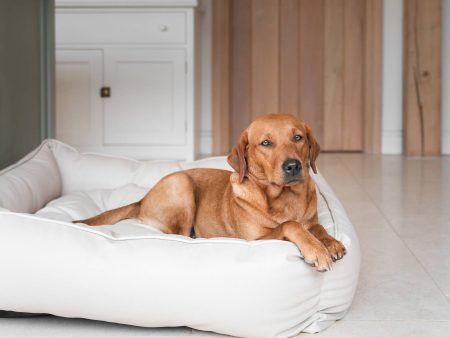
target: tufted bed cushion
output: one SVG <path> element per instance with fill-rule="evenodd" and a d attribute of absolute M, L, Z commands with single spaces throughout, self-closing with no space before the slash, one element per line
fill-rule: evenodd
<path fill-rule="evenodd" d="M 15 165 L 0 172 L 0 310 L 33 313 L 48 313 L 65 317 L 77 317 L 149 327 L 188 326 L 197 329 L 244 337 L 289 337 L 302 332 L 319 332 L 344 316 L 351 303 L 358 280 L 360 257 L 358 241 L 354 230 L 343 208 L 321 175 L 313 175 L 319 194 L 319 220 L 329 233 L 344 243 L 348 252 L 344 259 L 334 264 L 332 271 L 320 274 L 304 263 L 298 250 L 292 243 L 278 240 L 248 241 L 227 238 L 195 239 L 177 235 L 168 235 L 134 220 L 126 220 L 110 226 L 94 227 L 70 223 L 74 219 L 81 219 L 138 200 L 163 176 L 173 171 L 196 167 L 229 168 L 224 158 L 212 158 L 193 162 L 155 161 L 141 162 L 129 159 L 95 154 L 81 154 L 71 147 L 54 140 L 47 140 L 37 149 Z"/>

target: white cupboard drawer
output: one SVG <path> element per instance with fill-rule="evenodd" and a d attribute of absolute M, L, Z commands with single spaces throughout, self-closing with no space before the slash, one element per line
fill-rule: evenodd
<path fill-rule="evenodd" d="M 114 12 L 86 12 L 80 13 L 58 12 L 55 17 L 56 33 L 56 44 L 158 44 L 182 44 L 186 42 L 186 12 L 122 12 L 118 13 Z"/>

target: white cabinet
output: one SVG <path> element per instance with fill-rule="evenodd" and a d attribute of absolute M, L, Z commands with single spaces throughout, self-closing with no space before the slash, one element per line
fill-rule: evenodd
<path fill-rule="evenodd" d="M 111 97 L 105 100 L 103 119 L 104 123 L 104 134 L 103 141 L 105 145 L 125 144 L 130 145 L 183 145 L 186 141 L 186 103 L 185 66 L 185 51 L 173 49 L 107 49 L 105 53 L 105 81 L 111 88 Z"/>
<path fill-rule="evenodd" d="M 99 90 L 103 84 L 103 56 L 101 50 L 57 50 L 56 56 L 56 138 L 61 140 L 78 148 L 89 147 L 98 144 L 101 139 L 101 135 L 99 131 L 102 127 L 103 102 L 99 94 Z"/>
<path fill-rule="evenodd" d="M 193 7 L 159 8 L 140 8 L 82 7 L 59 8 L 57 0 L 56 22 L 56 137 L 82 151 L 94 151 L 129 156 L 142 159 L 162 158 L 191 160 L 195 157 L 198 132 L 195 127 L 196 116 L 194 32 L 195 13 Z"/>

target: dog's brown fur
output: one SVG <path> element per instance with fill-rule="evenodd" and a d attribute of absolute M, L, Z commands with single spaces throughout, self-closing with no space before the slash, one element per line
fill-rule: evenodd
<path fill-rule="evenodd" d="M 320 148 L 307 124 L 288 114 L 270 114 L 258 118 L 241 134 L 239 143 L 228 157 L 229 164 L 235 169 L 235 173 L 224 170 L 212 169 L 192 169 L 177 172 L 164 177 L 153 187 L 141 201 L 116 209 L 108 211 L 89 219 L 76 222 L 94 225 L 113 224 L 125 218 L 137 218 L 142 222 L 156 226 L 165 233 L 189 236 L 193 227 L 197 237 L 235 237 L 248 240 L 267 239 L 277 239 L 290 241 L 297 245 L 307 263 L 315 266 L 318 271 L 329 270 L 333 261 L 342 258 L 346 252 L 343 245 L 328 234 L 318 222 L 316 188 L 309 174 L 309 166 L 317 173 L 315 164 Z M 286 183 L 281 164 L 288 159 L 295 159 L 301 162 L 301 173 L 297 180 Z M 272 145 L 268 147 L 261 144 L 265 140 L 271 141 Z M 302 140 L 294 141 L 294 135 L 302 135 Z"/>

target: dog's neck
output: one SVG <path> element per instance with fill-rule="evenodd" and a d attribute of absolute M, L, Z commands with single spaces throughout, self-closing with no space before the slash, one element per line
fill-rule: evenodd
<path fill-rule="evenodd" d="M 277 224 L 290 220 L 300 221 L 304 218 L 307 211 L 300 206 L 309 204 L 302 203 L 302 201 L 310 201 L 315 195 L 315 185 L 310 176 L 306 177 L 301 183 L 289 186 L 281 186 L 270 184 L 265 184 L 260 180 L 253 178 L 248 174 L 241 183 L 238 173 L 232 173 L 230 177 L 232 199 L 236 205 L 247 208 L 251 207 L 262 218 L 267 220 L 266 226 Z"/>
<path fill-rule="evenodd" d="M 285 194 L 293 194 L 301 198 L 305 198 L 309 194 L 310 186 L 311 179 L 309 175 L 300 182 L 296 184 L 292 185 L 278 185 L 269 183 L 266 181 L 262 181 L 250 174 L 245 177 L 249 182 L 263 192 L 268 199 L 267 201 L 269 205 L 276 200 Z"/>

